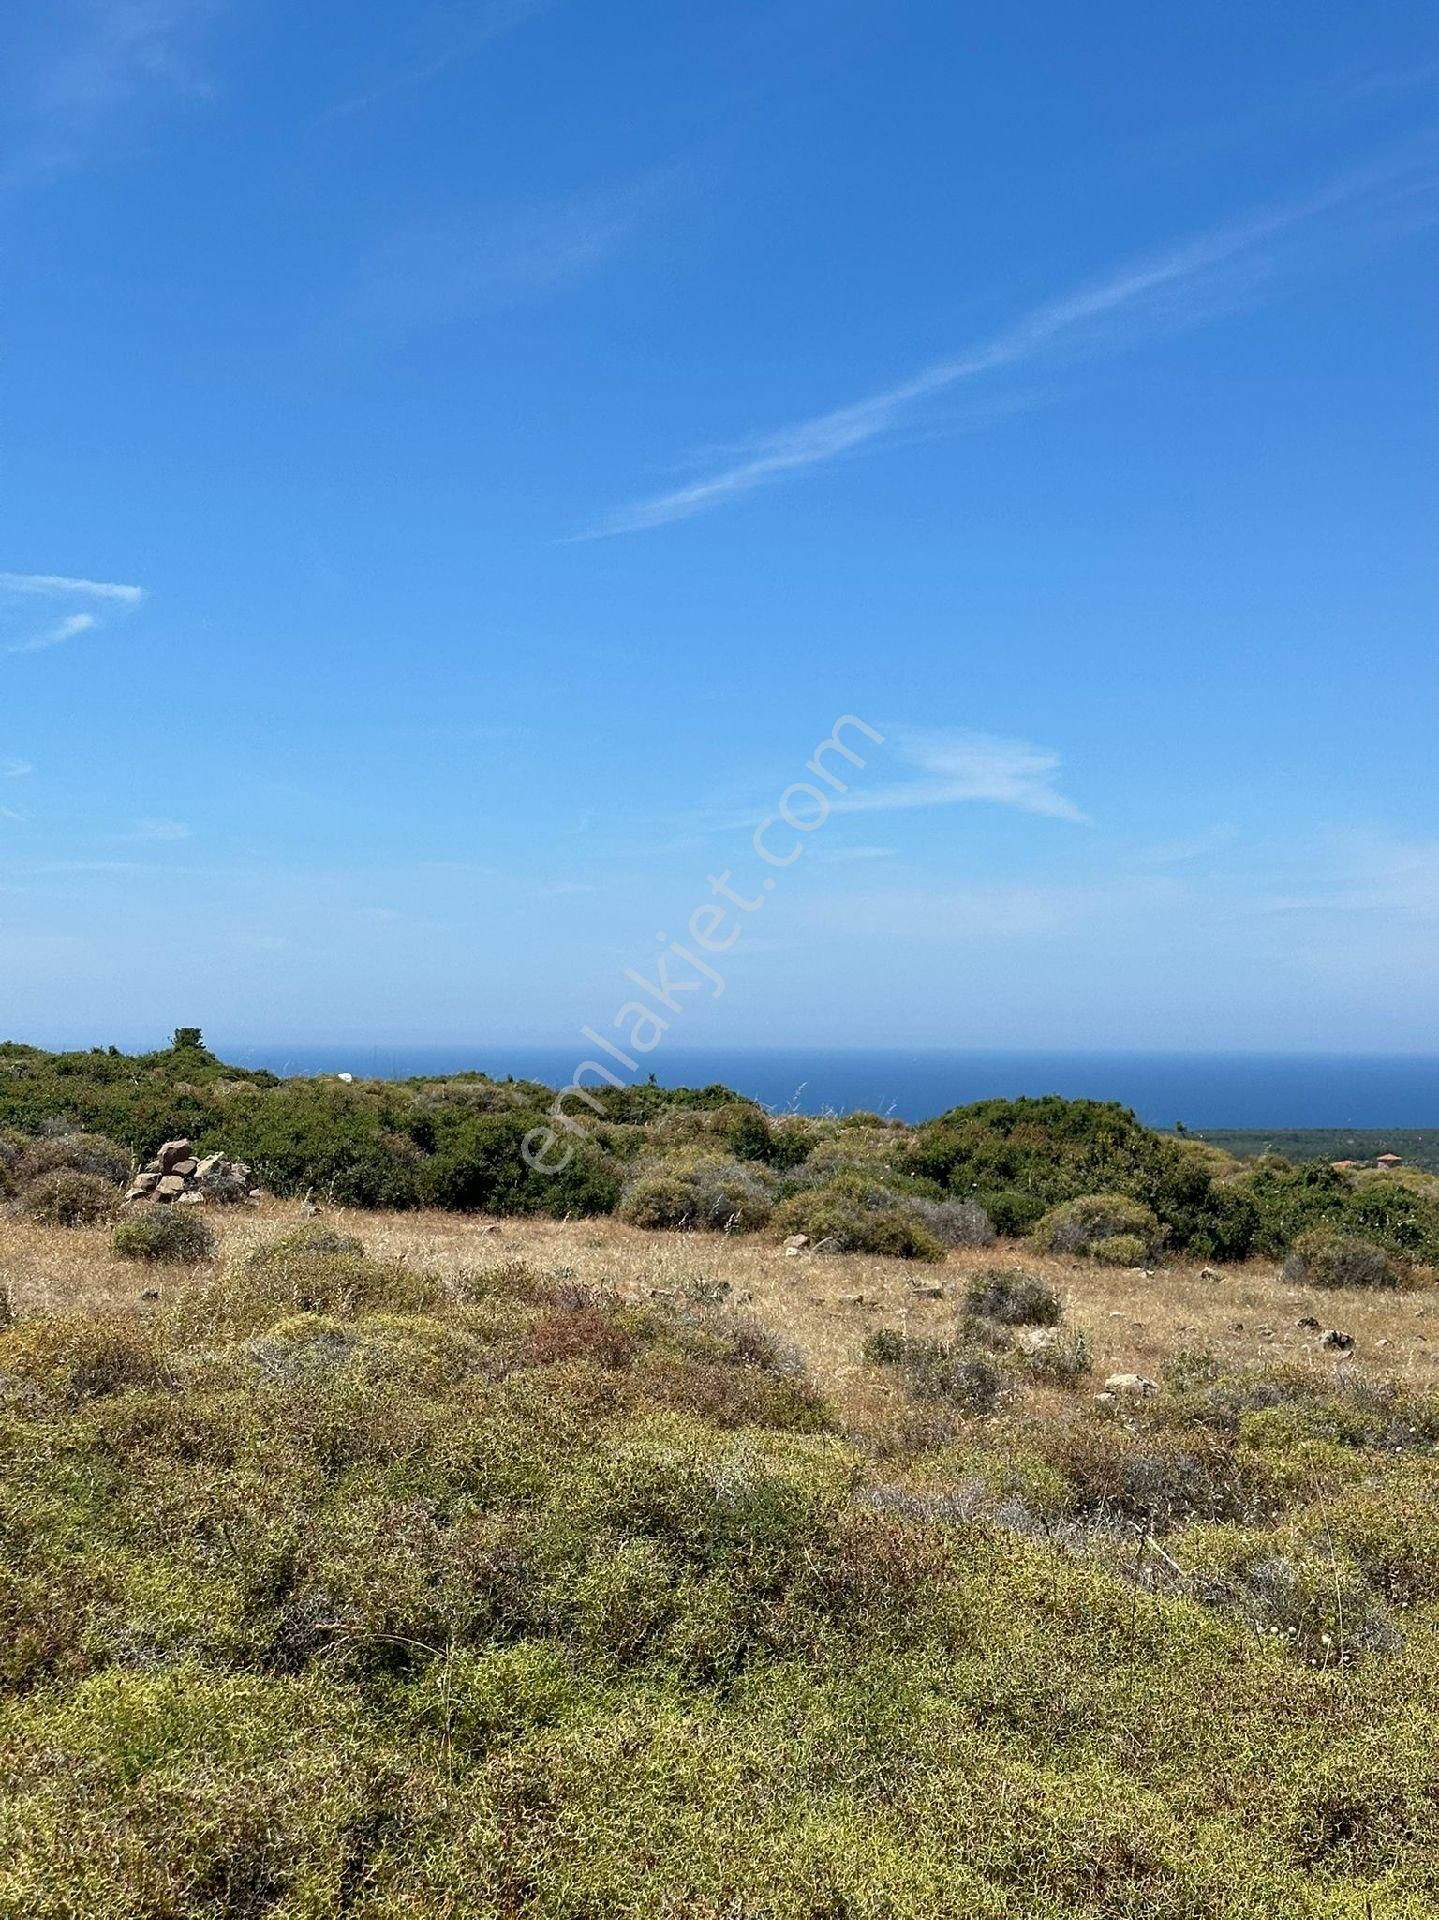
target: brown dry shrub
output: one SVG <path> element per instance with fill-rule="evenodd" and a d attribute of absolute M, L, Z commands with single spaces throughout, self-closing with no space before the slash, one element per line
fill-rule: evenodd
<path fill-rule="evenodd" d="M 111 1221 L 118 1210 L 120 1196 L 117 1189 L 97 1176 L 65 1168 L 38 1175 L 23 1187 L 15 1204 L 16 1210 L 24 1217 L 38 1223 L 69 1228 L 97 1225 Z"/>
<path fill-rule="evenodd" d="M 523 1350 L 525 1365 L 544 1366 L 585 1359 L 607 1369 L 623 1369 L 631 1364 L 641 1345 L 637 1333 L 618 1316 L 595 1306 L 555 1307 L 541 1313 L 529 1331 Z"/>

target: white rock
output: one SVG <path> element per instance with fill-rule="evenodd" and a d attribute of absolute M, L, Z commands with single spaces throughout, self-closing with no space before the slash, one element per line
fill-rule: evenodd
<path fill-rule="evenodd" d="M 1123 1372 L 1110 1375 L 1104 1383 L 1104 1390 L 1108 1393 L 1133 1397 L 1146 1397 L 1157 1392 L 1157 1384 L 1151 1380 L 1134 1372 Z"/>
<path fill-rule="evenodd" d="M 1025 1328 L 1018 1334 L 1017 1343 L 1019 1351 L 1026 1355 L 1033 1355 L 1055 1348 L 1060 1342 L 1060 1333 L 1056 1328 Z"/>

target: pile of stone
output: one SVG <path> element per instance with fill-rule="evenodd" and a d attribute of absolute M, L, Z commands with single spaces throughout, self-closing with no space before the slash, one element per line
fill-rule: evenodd
<path fill-rule="evenodd" d="M 134 1179 L 125 1196 L 126 1201 L 162 1205 L 195 1205 L 207 1202 L 232 1203 L 259 1197 L 259 1190 L 251 1186 L 250 1168 L 219 1153 L 197 1158 L 188 1139 L 169 1141 Z"/>

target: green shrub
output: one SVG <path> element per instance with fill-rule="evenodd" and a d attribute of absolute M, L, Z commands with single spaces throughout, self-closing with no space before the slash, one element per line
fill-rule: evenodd
<path fill-rule="evenodd" d="M 1154 1214 L 1143 1204 L 1119 1193 L 1084 1195 L 1056 1206 L 1043 1216 L 1032 1231 L 1033 1242 L 1044 1251 L 1060 1254 L 1081 1254 L 1125 1264 L 1136 1264 L 1157 1254 L 1164 1232 Z M 1105 1249 L 1105 1242 L 1124 1241 L 1123 1247 Z M 1137 1257 L 1132 1243 L 1139 1245 Z"/>
<path fill-rule="evenodd" d="M 1057 1292 L 1039 1276 L 1020 1269 L 986 1268 L 973 1275 L 966 1286 L 965 1303 L 969 1314 L 1007 1326 L 1057 1327 L 1061 1319 L 1061 1304 Z"/>
<path fill-rule="evenodd" d="M 1383 1248 L 1370 1241 L 1329 1227 L 1318 1227 L 1297 1237 L 1282 1270 L 1290 1284 L 1305 1284 L 1323 1288 L 1394 1287 L 1401 1279 L 1400 1267 Z"/>
<path fill-rule="evenodd" d="M 896 1369 L 902 1374 L 909 1392 L 919 1401 L 943 1401 L 968 1415 L 993 1412 L 1005 1393 L 1009 1378 L 1004 1367 L 989 1354 L 931 1339 L 883 1329 L 870 1336 L 864 1344 L 864 1357 L 872 1363 Z"/>
<path fill-rule="evenodd" d="M 1234 1183 L 1235 1190 L 1247 1198 L 1255 1215 L 1254 1250 L 1271 1255 L 1281 1255 L 1300 1234 L 1325 1223 L 1336 1223 L 1342 1218 L 1350 1192 L 1346 1179 L 1327 1162 L 1312 1162 L 1293 1167 L 1279 1156 L 1264 1156 Z"/>
<path fill-rule="evenodd" d="M 1357 1183 L 1346 1198 L 1341 1223 L 1346 1232 L 1373 1241 L 1401 1260 L 1424 1262 L 1439 1261 L 1439 1208 L 1427 1193 L 1417 1191 L 1398 1180 L 1378 1175 L 1372 1179 Z"/>
<path fill-rule="evenodd" d="M 878 1212 L 865 1216 L 855 1250 L 874 1255 L 941 1264 L 946 1256 L 943 1244 L 906 1210 L 897 1208 Z"/>
<path fill-rule="evenodd" d="M 767 1224 L 774 1209 L 769 1181 L 755 1166 L 732 1161 L 695 1159 L 642 1164 L 622 1196 L 616 1211 L 629 1224 L 655 1229 L 753 1232 Z"/>
<path fill-rule="evenodd" d="M 62 1168 L 39 1176 L 23 1187 L 15 1204 L 21 1215 L 38 1223 L 73 1228 L 101 1224 L 113 1218 L 119 1206 L 119 1193 L 112 1184 L 92 1174 Z"/>
<path fill-rule="evenodd" d="M 1137 1234 L 1115 1234 L 1095 1242 L 1089 1250 L 1090 1257 L 1105 1265 L 1130 1268 L 1145 1266 L 1155 1257 L 1152 1242 Z"/>
<path fill-rule="evenodd" d="M 436 1138 L 433 1157 L 422 1164 L 418 1177 L 420 1194 L 431 1204 L 452 1210 L 581 1218 L 613 1211 L 621 1184 L 612 1162 L 590 1143 L 575 1145 L 565 1166 L 553 1173 L 529 1166 L 524 1157 L 524 1142 L 531 1132 L 549 1125 L 543 1113 L 452 1113 L 444 1131 Z"/>
<path fill-rule="evenodd" d="M 20 1320 L 0 1334 L 0 1376 L 24 1382 L 66 1406 L 132 1389 L 164 1386 L 169 1380 L 167 1360 L 158 1331 L 143 1316 L 89 1312 L 33 1316 Z"/>
<path fill-rule="evenodd" d="M 1007 1238 L 1023 1238 L 1047 1211 L 1046 1201 L 1033 1193 L 1014 1189 L 980 1190 L 974 1197 L 990 1219 L 997 1234 Z"/>
<path fill-rule="evenodd" d="M 118 1257 L 134 1260 L 180 1264 L 196 1264 L 211 1257 L 215 1250 L 215 1235 L 194 1207 L 152 1207 L 117 1224 L 111 1238 L 112 1250 Z"/>
<path fill-rule="evenodd" d="M 257 1245 L 246 1255 L 244 1263 L 247 1272 L 255 1276 L 284 1269 L 298 1259 L 314 1255 L 363 1256 L 366 1248 L 359 1238 L 322 1223 L 306 1222 Z"/>
<path fill-rule="evenodd" d="M 80 1132 L 43 1137 L 26 1144 L 15 1167 L 16 1178 L 22 1184 L 44 1174 L 64 1169 L 89 1175 L 116 1187 L 125 1185 L 135 1162 L 127 1150 L 101 1135 Z"/>
<path fill-rule="evenodd" d="M 844 1181 L 794 1194 L 775 1211 L 775 1224 L 783 1234 L 806 1233 L 815 1247 L 940 1263 L 945 1257 L 945 1248 L 911 1213 L 896 1205 L 867 1206 Z"/>
<path fill-rule="evenodd" d="M 353 1318 L 361 1314 L 425 1312 L 442 1300 L 445 1289 L 434 1275 L 409 1267 L 404 1261 L 367 1258 L 357 1240 L 324 1227 L 305 1226 L 253 1249 L 234 1272 L 215 1282 L 190 1287 L 174 1306 L 178 1322 L 186 1328 L 226 1329 L 236 1334 L 272 1326 L 281 1320 L 307 1315 Z"/>

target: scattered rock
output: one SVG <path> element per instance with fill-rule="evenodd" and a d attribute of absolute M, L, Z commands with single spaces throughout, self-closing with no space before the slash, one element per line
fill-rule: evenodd
<path fill-rule="evenodd" d="M 1323 1332 L 1319 1343 L 1321 1348 L 1332 1351 L 1348 1352 L 1353 1350 L 1356 1344 L 1355 1336 L 1346 1331 L 1332 1328 Z"/>
<path fill-rule="evenodd" d="M 1110 1375 L 1104 1383 L 1104 1391 L 1115 1396 L 1146 1397 L 1158 1392 L 1156 1383 L 1134 1372 L 1123 1372 Z"/>
<path fill-rule="evenodd" d="M 796 1257 L 810 1245 L 809 1236 L 803 1233 L 797 1233 L 786 1238 L 783 1244 L 785 1256 Z"/>
<path fill-rule="evenodd" d="M 1017 1339 L 1017 1346 L 1021 1353 L 1030 1356 L 1055 1348 L 1061 1342 L 1059 1329 L 1047 1327 L 1034 1327 L 1021 1330 Z"/>
<path fill-rule="evenodd" d="M 151 1287 L 143 1290 L 139 1297 L 143 1302 L 152 1302 L 157 1301 L 160 1297 L 159 1289 Z"/>
<path fill-rule="evenodd" d="M 1200 1270 L 1198 1278 L 1202 1281 L 1215 1282 L 1222 1280 L 1223 1275 L 1213 1267 L 1205 1266 Z"/>
<path fill-rule="evenodd" d="M 918 1299 L 942 1299 L 946 1297 L 946 1290 L 942 1285 L 919 1283 L 911 1281 L 909 1285 L 910 1297 Z"/>
<path fill-rule="evenodd" d="M 186 1139 L 167 1142 L 142 1172 L 135 1176 L 125 1195 L 127 1203 L 200 1204 L 205 1201 L 232 1202 L 259 1197 L 258 1189 L 251 1188 L 251 1169 L 242 1163 L 230 1161 L 220 1152 L 198 1159 Z"/>
<path fill-rule="evenodd" d="M 477 1227 L 476 1232 L 482 1236 L 491 1236 L 498 1235 L 500 1231 L 499 1227 L 493 1223 L 485 1223 Z"/>
<path fill-rule="evenodd" d="M 1296 1327 L 1301 1330 L 1319 1331 L 1321 1323 L 1315 1316 L 1306 1315 L 1296 1321 Z"/>
<path fill-rule="evenodd" d="M 861 1292 L 838 1296 L 838 1304 L 859 1309 L 873 1309 L 878 1305 L 878 1301 L 872 1296 Z"/>

